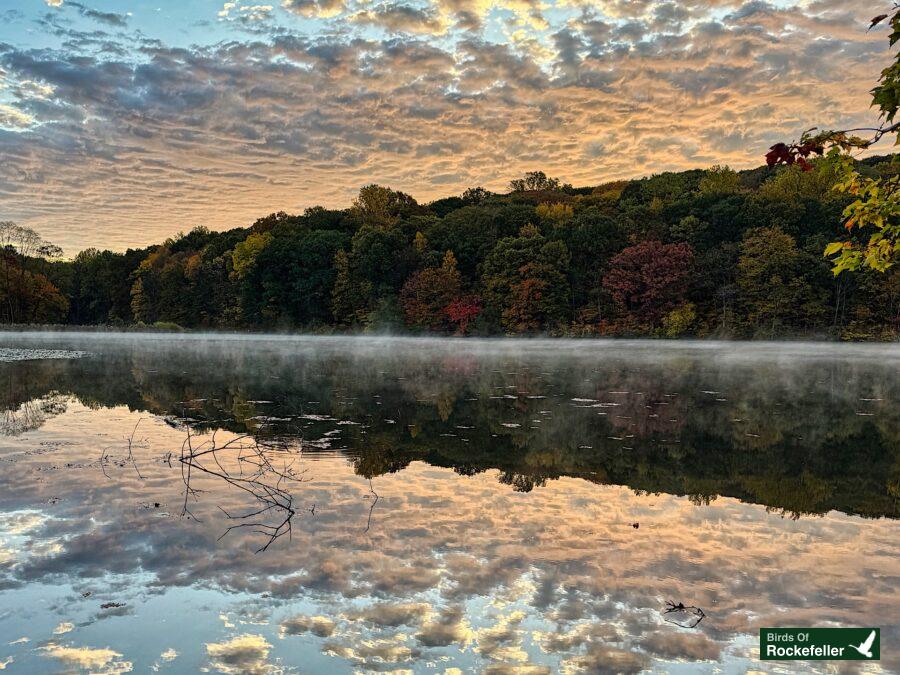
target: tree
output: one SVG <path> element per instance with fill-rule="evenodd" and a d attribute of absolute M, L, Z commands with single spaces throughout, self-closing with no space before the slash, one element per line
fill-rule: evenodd
<path fill-rule="evenodd" d="M 655 327 L 663 315 L 675 308 L 687 290 L 693 266 L 694 250 L 686 243 L 666 244 L 651 240 L 627 248 L 611 259 L 609 271 L 603 277 L 603 286 L 612 296 L 620 311 L 626 318 L 651 327 Z"/>
<path fill-rule="evenodd" d="M 666 314 L 662 319 L 662 324 L 663 334 L 667 337 L 677 337 L 687 333 L 692 326 L 696 319 L 695 307 L 692 303 L 686 302 Z"/>
<path fill-rule="evenodd" d="M 535 191 L 554 191 L 560 189 L 560 181 L 556 178 L 550 178 L 542 171 L 527 172 L 523 178 L 511 180 L 509 185 L 512 192 Z"/>
<path fill-rule="evenodd" d="M 269 231 L 262 233 L 252 233 L 243 241 L 236 246 L 232 254 L 233 268 L 233 272 L 238 279 L 244 278 L 250 271 L 255 263 L 257 258 L 260 254 L 272 240 L 272 235 Z"/>
<path fill-rule="evenodd" d="M 348 325 L 356 322 L 358 318 L 359 300 L 359 294 L 351 276 L 349 258 L 346 252 L 342 249 L 336 253 L 334 258 L 335 280 L 331 296 L 331 307 L 334 318 L 338 323 Z"/>
<path fill-rule="evenodd" d="M 70 321 L 79 325 L 96 324 L 121 323 L 131 322 L 130 295 L 130 277 L 139 259 L 134 250 L 124 254 L 87 249 L 78 254 L 71 263 L 72 279 L 68 295 L 70 302 Z"/>
<path fill-rule="evenodd" d="M 44 275 L 28 269 L 33 259 L 47 259 L 59 257 L 63 252 L 59 247 L 44 239 L 34 230 L 8 221 L 0 222 L 0 299 L 0 316 L 5 322 L 55 321 L 63 319 L 68 309 L 68 301 L 60 295 L 58 290 Z"/>
<path fill-rule="evenodd" d="M 415 265 L 417 256 L 410 240 L 412 233 L 408 235 L 400 228 L 395 227 L 387 228 L 364 224 L 353 236 L 350 247 L 349 258 L 350 278 L 356 288 L 357 297 L 355 301 L 358 307 L 367 311 L 374 309 L 379 301 L 389 296 L 396 296 L 411 270 Z"/>
<path fill-rule="evenodd" d="M 610 259 L 627 245 L 627 239 L 622 222 L 618 222 L 604 211 L 595 206 L 578 212 L 572 219 L 563 222 L 552 229 L 547 235 L 550 239 L 562 241 L 571 256 L 567 274 L 571 291 L 572 307 L 578 311 L 587 312 L 596 318 L 603 313 L 602 307 L 604 300 L 601 285 L 602 275 Z"/>
<path fill-rule="evenodd" d="M 824 293 L 812 285 L 805 274 L 810 262 L 797 247 L 795 239 L 774 226 L 750 230 L 741 243 L 737 280 L 745 313 L 745 319 L 754 328 L 774 334 L 778 327 L 798 328 L 811 326 L 825 314 Z"/>
<path fill-rule="evenodd" d="M 722 195 L 735 194 L 741 190 L 741 186 L 740 179 L 737 173 L 729 167 L 716 165 L 707 171 L 700 180 L 698 188 L 701 195 Z"/>
<path fill-rule="evenodd" d="M 482 310 L 482 306 L 481 299 L 477 296 L 473 295 L 469 295 L 452 300 L 444 309 L 444 311 L 448 318 L 456 327 L 457 334 L 462 335 L 467 335 L 469 324 L 479 316 Z"/>
<path fill-rule="evenodd" d="M 417 329 L 445 330 L 450 327 L 450 318 L 444 309 L 460 296 L 461 286 L 461 278 L 453 252 L 448 250 L 445 254 L 440 267 L 428 268 L 414 273 L 403 286 L 400 295 L 406 325 Z"/>
<path fill-rule="evenodd" d="M 273 325 L 288 326 L 303 326 L 330 322 L 332 315 L 332 290 L 336 281 L 335 256 L 348 243 L 349 237 L 345 232 L 330 230 L 308 230 L 300 228 L 286 232 L 273 231 L 273 238 L 258 254 L 254 265 L 244 277 L 241 292 L 245 318 Z"/>
<path fill-rule="evenodd" d="M 574 214 L 574 210 L 570 205 L 558 203 L 551 203 L 545 202 L 537 206 L 536 210 L 536 214 L 542 222 L 552 225 L 557 226 L 572 218 Z"/>
<path fill-rule="evenodd" d="M 486 201 L 492 194 L 492 193 L 479 186 L 477 187 L 467 188 L 462 194 L 461 198 L 467 205 L 479 205 Z"/>
<path fill-rule="evenodd" d="M 425 233 L 431 248 L 439 251 L 452 250 L 457 258 L 460 271 L 465 277 L 472 278 L 477 275 L 479 266 L 485 259 L 501 238 L 515 236 L 522 227 L 533 221 L 534 209 L 528 205 L 518 204 L 497 204 L 491 203 L 479 207 L 470 206 L 454 211 L 431 225 Z"/>
<path fill-rule="evenodd" d="M 7 323 L 57 323 L 65 320 L 69 307 L 69 302 L 43 274 L 23 270 L 10 278 L 8 284 L 6 277 L 0 277 L 0 320 Z M 15 264 L 8 260 L 11 253 L 7 250 L 0 252 L 0 263 L 4 266 Z"/>
<path fill-rule="evenodd" d="M 401 217 L 408 216 L 418 210 L 418 205 L 415 199 L 405 193 L 375 184 L 371 184 L 361 188 L 357 197 L 354 201 L 351 211 L 363 224 L 378 227 L 389 227 L 397 223 Z"/>
<path fill-rule="evenodd" d="M 59 257 L 62 253 L 61 248 L 44 239 L 33 229 L 18 225 L 11 221 L 1 221 L 0 226 L 0 248 L 14 252 L 22 259 L 30 257 L 53 258 Z"/>
<path fill-rule="evenodd" d="M 845 240 L 832 242 L 825 247 L 824 255 L 832 260 L 834 274 L 868 268 L 883 272 L 893 266 L 900 257 L 900 175 L 874 178 L 861 175 L 849 152 L 869 148 L 886 136 L 895 135 L 895 144 L 900 143 L 900 123 L 894 122 L 900 103 L 900 52 L 893 54 L 893 60 L 882 72 L 878 84 L 872 91 L 872 104 L 880 110 L 881 126 L 834 131 L 819 131 L 814 128 L 806 132 L 797 143 L 776 143 L 765 156 L 769 166 L 786 165 L 799 167 L 806 172 L 812 169 L 811 157 L 824 155 L 826 151 L 838 177 L 834 190 L 851 196 L 853 200 L 844 211 L 844 226 L 850 236 Z M 869 31 L 887 20 L 891 28 L 889 43 L 893 48 L 900 39 L 900 5 L 895 4 L 892 11 L 872 18 Z M 871 134 L 866 138 L 860 137 L 859 133 Z"/>
<path fill-rule="evenodd" d="M 569 252 L 561 241 L 547 241 L 534 225 L 527 225 L 520 230 L 519 237 L 503 238 L 485 260 L 482 269 L 483 296 L 504 329 L 510 332 L 531 332 L 556 328 L 565 322 L 569 306 L 569 288 L 566 274 L 570 260 Z"/>

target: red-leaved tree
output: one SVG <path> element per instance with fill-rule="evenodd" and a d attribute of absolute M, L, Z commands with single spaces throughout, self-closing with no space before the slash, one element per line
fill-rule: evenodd
<path fill-rule="evenodd" d="M 693 249 L 687 243 L 667 244 L 651 240 L 626 248 L 611 260 L 609 270 L 602 280 L 603 286 L 609 292 L 626 319 L 653 326 L 668 312 L 675 308 L 683 298 L 688 286 L 694 258 Z"/>
<path fill-rule="evenodd" d="M 475 320 L 482 310 L 481 298 L 471 295 L 455 299 L 444 308 L 444 312 L 449 319 L 457 328 L 457 333 L 462 335 L 466 334 L 470 323 Z"/>

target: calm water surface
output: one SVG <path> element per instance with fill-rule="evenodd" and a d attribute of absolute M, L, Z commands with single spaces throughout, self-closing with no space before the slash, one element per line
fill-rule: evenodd
<path fill-rule="evenodd" d="M 3 334 L 0 342 L 0 671 L 19 672 L 335 673 L 409 671 L 418 673 L 855 672 L 897 672 L 900 667 L 900 346 L 878 345 L 282 338 L 49 334 Z M 771 626 L 882 626 L 881 663 L 761 663 L 757 657 L 758 627 Z M 702 608 L 706 617 L 693 628 L 697 614 L 665 614 L 666 600 Z"/>

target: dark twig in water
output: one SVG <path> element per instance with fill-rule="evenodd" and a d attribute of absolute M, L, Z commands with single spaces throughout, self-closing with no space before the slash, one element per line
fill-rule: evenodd
<path fill-rule="evenodd" d="M 136 423 L 130 435 L 125 438 L 127 445 L 127 451 L 126 460 L 131 464 L 140 480 L 145 480 L 138 467 L 134 456 L 135 434 L 138 426 L 144 418 L 139 418 Z M 103 472 L 105 477 L 110 478 L 106 470 L 106 466 L 109 459 L 108 451 L 111 447 L 107 446 L 101 450 L 101 455 L 99 461 L 100 467 Z M 147 444 L 147 438 L 139 440 L 139 444 Z"/>
<path fill-rule="evenodd" d="M 706 616 L 705 612 L 697 606 L 686 606 L 681 602 L 675 603 L 671 601 L 666 601 L 666 608 L 664 612 L 665 615 L 672 614 L 679 614 L 687 617 L 684 622 L 674 619 L 666 618 L 666 621 L 684 627 L 693 628 L 697 626 Z"/>
<path fill-rule="evenodd" d="M 295 514 L 293 496 L 286 487 L 293 483 L 302 482 L 305 471 L 296 471 L 293 466 L 295 459 L 276 463 L 276 458 L 282 459 L 288 449 L 285 444 L 261 444 L 258 439 L 248 435 L 239 436 L 219 445 L 214 432 L 209 440 L 195 447 L 189 429 L 182 447 L 180 461 L 185 489 L 182 516 L 196 519 L 189 509 L 190 499 L 197 500 L 201 491 L 192 485 L 194 471 L 218 478 L 251 496 L 258 506 L 243 513 L 233 513 L 219 506 L 219 510 L 230 520 L 242 521 L 227 528 L 219 538 L 220 540 L 233 531 L 245 528 L 266 538 L 265 542 L 256 552 L 264 551 L 286 534 L 290 540 L 292 532 L 292 519 Z M 227 467 L 236 465 L 232 471 Z"/>
<path fill-rule="evenodd" d="M 134 436 L 139 425 L 144 418 L 139 418 L 136 423 L 130 435 L 127 440 L 128 446 L 128 452 L 127 456 L 139 478 L 142 480 L 144 479 L 139 470 L 136 463 L 133 452 Z M 142 442 L 147 441 L 144 438 Z"/>
<path fill-rule="evenodd" d="M 375 507 L 380 497 L 374 490 L 371 479 L 372 478 L 368 479 L 370 492 L 374 497 L 369 510 L 366 528 L 363 532 L 368 533 L 371 526 L 372 515 Z"/>

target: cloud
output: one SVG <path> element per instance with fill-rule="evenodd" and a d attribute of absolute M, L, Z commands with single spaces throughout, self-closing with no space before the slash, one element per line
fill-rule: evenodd
<path fill-rule="evenodd" d="M 0 128 L 24 129 L 30 127 L 35 121 L 34 117 L 19 109 L 5 104 L 0 104 Z"/>
<path fill-rule="evenodd" d="M 220 19 L 230 19 L 235 18 L 244 22 L 255 22 L 264 21 L 270 18 L 274 7 L 273 5 L 263 4 L 241 4 L 237 2 L 225 2 L 217 15 Z"/>
<path fill-rule="evenodd" d="M 74 624 L 70 622 L 62 622 L 56 626 L 53 631 L 53 635 L 59 635 L 67 633 L 74 629 Z"/>
<path fill-rule="evenodd" d="M 283 0 L 282 7 L 287 10 L 305 17 L 316 18 L 329 18 L 337 16 L 346 10 L 347 4 L 342 0 Z"/>
<path fill-rule="evenodd" d="M 600 644 L 592 644 L 584 654 L 572 657 L 562 662 L 562 669 L 563 673 L 588 672 L 598 675 L 634 675 L 644 670 L 649 662 L 646 656 L 639 653 L 617 649 Z"/>
<path fill-rule="evenodd" d="M 721 653 L 721 646 L 701 633 L 680 633 L 668 631 L 664 632 L 653 632 L 641 640 L 641 645 L 650 653 L 668 660 L 709 661 L 718 661 Z"/>
<path fill-rule="evenodd" d="M 76 8 L 81 16 L 115 27 L 125 28 L 128 25 L 129 15 L 95 10 L 73 0 L 69 0 L 67 6 Z"/>
<path fill-rule="evenodd" d="M 434 35 L 441 35 L 447 32 L 448 22 L 433 12 L 416 8 L 408 5 L 382 5 L 372 9 L 367 9 L 350 15 L 349 20 L 357 24 L 374 26 L 379 27 L 391 32 L 423 33 Z"/>
<path fill-rule="evenodd" d="M 322 649 L 325 654 L 341 658 L 356 664 L 364 666 L 374 666 L 384 664 L 399 664 L 411 661 L 419 657 L 421 653 L 419 649 L 407 645 L 408 635 L 399 633 L 388 638 L 365 639 L 351 643 L 334 641 L 326 642 Z"/>
<path fill-rule="evenodd" d="M 324 616 L 313 616 L 297 615 L 284 620 L 280 625 L 282 635 L 301 635 L 309 632 L 319 637 L 329 637 L 334 633 L 336 625 L 334 621 Z"/>
<path fill-rule="evenodd" d="M 75 232 L 90 232 L 89 243 L 116 248 L 148 244 L 200 223 L 222 229 L 251 222 L 264 210 L 298 211 L 307 205 L 346 206 L 360 185 L 374 181 L 407 190 L 423 201 L 480 183 L 494 190 L 535 165 L 576 185 L 718 163 L 741 167 L 759 165 L 766 147 L 812 126 L 859 126 L 873 122 L 868 91 L 884 62 L 882 37 L 865 33 L 865 12 L 848 0 L 823 6 L 685 2 L 681 3 L 612 2 L 564 7 L 577 14 L 562 22 L 546 12 L 542 3 L 447 0 L 422 5 L 399 2 L 361 5 L 340 0 L 288 0 L 281 6 L 289 13 L 312 19 L 328 27 L 303 35 L 280 28 L 217 44 L 175 47 L 137 35 L 76 34 L 61 24 L 52 29 L 72 40 L 67 47 L 38 49 L 4 44 L 0 50 L 6 96 L 0 104 L 0 205 L 6 217 L 31 225 L 72 252 L 86 240 Z M 236 26 L 272 20 L 272 5 L 229 1 L 219 11 Z M 511 35 L 506 43 L 483 38 L 488 27 Z M 512 27 L 494 23 L 499 16 L 512 17 Z"/>
<path fill-rule="evenodd" d="M 51 644 L 41 648 L 45 656 L 58 660 L 67 668 L 76 668 L 82 670 L 87 670 L 98 675 L 118 675 L 132 671 L 132 662 L 121 660 L 122 654 L 108 648 L 73 647 Z"/>
<path fill-rule="evenodd" d="M 474 639 L 474 634 L 461 607 L 447 607 L 434 619 L 423 624 L 416 636 L 420 644 L 430 647 L 445 646 L 456 644 L 464 646 Z"/>
<path fill-rule="evenodd" d="M 397 627 L 403 625 L 411 626 L 416 625 L 425 617 L 430 616 L 432 612 L 430 605 L 426 603 L 397 603 L 386 602 L 374 604 L 363 609 L 348 612 L 347 618 L 353 621 L 361 621 L 378 626 L 389 627 Z"/>
<path fill-rule="evenodd" d="M 273 666 L 268 663 L 268 655 L 272 646 L 263 636 L 254 634 L 243 634 L 226 641 L 218 643 L 206 643 L 206 650 L 212 666 L 225 675 L 265 675 L 273 671 Z"/>
<path fill-rule="evenodd" d="M 501 616 L 495 625 L 476 631 L 476 651 L 482 655 L 493 660 L 512 662 L 524 662 L 529 658 L 522 646 L 523 631 L 519 630 L 519 624 L 527 617 L 524 611 L 515 611 L 507 615 Z"/>

